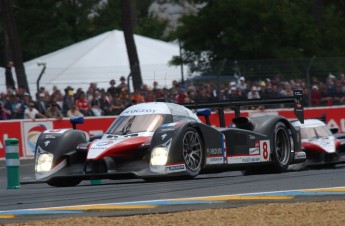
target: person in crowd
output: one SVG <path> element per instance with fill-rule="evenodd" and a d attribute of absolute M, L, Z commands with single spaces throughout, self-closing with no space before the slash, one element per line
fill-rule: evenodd
<path fill-rule="evenodd" d="M 119 97 L 121 100 L 124 106 L 126 106 L 128 104 L 129 100 L 128 88 L 126 87 L 125 87 L 121 89 Z"/>
<path fill-rule="evenodd" d="M 312 88 L 310 95 L 311 97 L 311 105 L 314 106 L 320 106 L 321 96 L 319 89 L 317 85 L 313 85 Z"/>
<path fill-rule="evenodd" d="M 258 91 L 261 98 L 263 99 L 267 99 L 269 96 L 269 89 L 268 89 L 265 81 L 261 81 L 260 83 L 260 87 L 259 91 Z"/>
<path fill-rule="evenodd" d="M 175 103 L 179 104 L 183 104 L 186 97 L 186 94 L 183 88 L 180 88 L 178 93 L 175 97 Z"/>
<path fill-rule="evenodd" d="M 144 98 L 144 102 L 151 102 L 155 101 L 155 97 L 153 93 L 153 91 L 148 90 L 145 97 Z"/>
<path fill-rule="evenodd" d="M 345 102 L 345 96 L 343 90 L 342 92 L 342 87 L 340 83 L 339 82 L 336 86 L 336 90 L 333 97 L 333 104 L 336 105 L 343 105 Z"/>
<path fill-rule="evenodd" d="M 116 88 L 116 83 L 114 79 L 112 79 L 111 81 L 110 79 L 109 85 L 110 83 L 110 87 L 107 89 L 107 93 L 109 93 L 113 98 L 119 94 L 119 90 L 117 86 Z"/>
<path fill-rule="evenodd" d="M 247 97 L 249 99 L 260 99 L 260 95 L 256 86 L 254 86 L 252 87 L 250 92 L 248 92 Z"/>
<path fill-rule="evenodd" d="M 119 96 L 115 96 L 112 101 L 110 107 L 109 113 L 112 115 L 119 115 L 125 108 L 125 106 Z"/>
<path fill-rule="evenodd" d="M 49 106 L 49 101 L 47 104 L 45 101 L 45 95 L 42 91 L 42 93 L 39 93 L 39 97 L 37 98 L 39 98 L 37 103 L 39 112 L 43 114 L 45 114 L 47 109 L 47 106 Z"/>
<path fill-rule="evenodd" d="M 15 95 L 13 105 L 14 103 L 14 110 L 12 118 L 15 119 L 23 119 L 24 117 L 24 111 L 25 109 L 22 101 L 19 96 Z"/>
<path fill-rule="evenodd" d="M 79 110 L 76 105 L 77 104 L 72 104 L 70 109 L 67 112 L 67 117 L 71 118 L 72 117 L 82 117 L 84 116 Z"/>
<path fill-rule="evenodd" d="M 326 91 L 328 91 L 327 87 L 324 83 L 320 81 L 318 85 L 319 91 L 321 96 L 320 105 L 321 106 L 332 106 L 333 103 L 332 102 L 333 97 Z"/>
<path fill-rule="evenodd" d="M 96 116 L 100 116 L 102 115 L 102 111 L 100 107 L 100 103 L 99 98 L 100 98 L 100 94 L 98 90 L 97 89 L 94 93 L 92 98 L 90 102 L 91 109 L 92 115 Z"/>
<path fill-rule="evenodd" d="M 85 97 L 89 104 L 90 104 L 93 97 L 95 91 L 92 85 L 90 85 L 90 86 L 86 92 Z"/>
<path fill-rule="evenodd" d="M 232 88 L 231 86 L 230 93 L 228 95 L 228 99 L 233 101 L 234 100 L 241 100 L 243 99 L 242 90 L 240 88 L 233 86 Z"/>
<path fill-rule="evenodd" d="M 247 95 L 247 85 L 245 81 L 245 79 L 242 75 L 239 79 L 239 81 L 236 86 L 238 88 L 240 88 L 243 95 Z"/>
<path fill-rule="evenodd" d="M 46 116 L 40 113 L 35 107 L 35 106 L 34 102 L 30 102 L 28 105 L 28 108 L 25 109 L 24 114 L 24 119 L 30 119 L 34 121 L 37 117 L 42 118 L 46 118 Z"/>
<path fill-rule="evenodd" d="M 101 92 L 101 89 L 99 88 L 97 83 L 96 82 L 92 82 L 91 81 L 90 86 L 94 92 L 96 91 Z"/>
<path fill-rule="evenodd" d="M 210 96 L 208 96 L 206 88 L 203 86 L 201 86 L 198 90 L 196 96 L 196 100 L 194 101 L 199 102 L 208 102 L 210 100 Z"/>
<path fill-rule="evenodd" d="M 104 115 L 109 115 L 110 113 L 110 109 L 111 103 L 114 97 L 109 93 L 104 91 L 102 91 L 100 96 L 99 99 L 100 108 Z M 116 95 L 117 97 L 117 94 Z"/>
<path fill-rule="evenodd" d="M 54 118 L 59 120 L 63 119 L 63 115 L 59 109 L 58 108 L 58 104 L 55 102 L 53 102 L 49 105 L 51 106 L 47 108 L 46 115 L 47 118 Z"/>
<path fill-rule="evenodd" d="M 67 114 L 67 113 L 75 103 L 74 92 L 73 93 L 74 89 L 70 86 L 67 86 L 64 91 L 65 91 L 65 94 L 63 98 L 63 105 L 62 107 L 63 113 Z"/>
<path fill-rule="evenodd" d="M 4 103 L 0 102 L 0 120 L 5 120 L 10 119 L 11 115 L 12 114 L 10 110 L 6 108 Z"/>
<path fill-rule="evenodd" d="M 174 94 L 174 95 L 178 93 L 179 87 L 178 82 L 175 80 L 172 81 L 172 86 L 169 90 L 169 92 Z"/>
<path fill-rule="evenodd" d="M 121 90 L 125 88 L 128 89 L 128 84 L 127 86 L 126 80 L 124 76 L 121 76 L 120 80 L 120 84 L 118 85 L 118 89 Z"/>
<path fill-rule="evenodd" d="M 5 76 L 6 88 L 11 90 L 15 90 L 16 89 L 15 86 L 15 82 L 13 78 L 12 70 L 13 66 L 14 66 L 13 61 L 8 61 L 8 62 L 5 69 Z"/>
<path fill-rule="evenodd" d="M 152 89 L 154 92 L 159 89 L 159 86 L 157 81 L 154 81 L 153 84 L 153 88 Z M 148 88 L 146 84 L 145 83 L 146 87 L 146 91 L 147 89 Z"/>
<path fill-rule="evenodd" d="M 293 94 L 294 96 L 292 87 L 289 82 L 284 82 L 283 84 L 283 88 L 281 92 L 282 96 L 293 96 Z"/>
<path fill-rule="evenodd" d="M 79 97 L 76 101 L 76 104 L 80 112 L 82 113 L 86 116 L 91 116 L 90 111 L 90 106 L 86 98 L 85 97 L 85 93 L 81 92 Z"/>
<path fill-rule="evenodd" d="M 150 89 L 149 91 L 148 85 L 144 83 L 145 84 L 142 84 L 140 91 L 139 89 L 139 93 L 143 98 L 143 100 L 144 102 L 149 92 L 152 92 L 152 90 L 158 90 L 156 89 Z M 155 82 L 154 81 L 154 85 L 153 87 L 155 86 Z"/>
<path fill-rule="evenodd" d="M 139 90 L 135 90 L 133 94 L 131 96 L 131 101 L 134 100 L 136 100 L 134 101 L 138 104 L 139 103 L 143 103 L 144 101 L 144 99 L 142 95 L 141 95 Z"/>

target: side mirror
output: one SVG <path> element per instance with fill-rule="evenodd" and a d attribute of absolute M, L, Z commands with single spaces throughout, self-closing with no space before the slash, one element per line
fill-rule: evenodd
<path fill-rule="evenodd" d="M 84 117 L 72 117 L 71 116 L 70 121 L 73 127 L 73 129 L 76 129 L 76 124 L 83 124 L 84 122 Z"/>
<path fill-rule="evenodd" d="M 333 133 L 331 134 L 335 134 L 338 133 L 339 129 L 337 128 L 330 128 L 330 131 Z"/>
<path fill-rule="evenodd" d="M 198 109 L 196 110 L 197 116 L 204 116 L 205 118 L 206 124 L 209 125 L 210 125 L 210 121 L 209 116 L 210 116 L 212 112 L 211 113 L 211 109 L 207 109 L 209 108 L 205 109 Z"/>

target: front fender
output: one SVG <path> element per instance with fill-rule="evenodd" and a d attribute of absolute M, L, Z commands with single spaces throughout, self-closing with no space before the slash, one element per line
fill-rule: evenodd
<path fill-rule="evenodd" d="M 171 123 L 165 124 L 158 128 L 155 132 L 152 138 L 150 152 L 154 148 L 158 146 L 166 146 L 167 142 L 169 143 L 169 148 L 168 159 L 166 165 L 169 165 L 183 162 L 182 147 L 182 143 L 181 141 L 183 138 L 184 133 L 189 126 L 192 126 L 196 123 L 190 122 L 178 122 L 174 123 Z"/>

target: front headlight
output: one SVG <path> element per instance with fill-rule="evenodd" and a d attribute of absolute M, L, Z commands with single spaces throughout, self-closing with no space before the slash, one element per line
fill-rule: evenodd
<path fill-rule="evenodd" d="M 53 158 L 53 154 L 49 153 L 43 153 L 38 156 L 36 164 L 36 172 L 46 172 L 51 170 Z"/>
<path fill-rule="evenodd" d="M 151 162 L 150 162 L 152 166 L 163 166 L 167 163 L 168 155 L 168 148 L 166 147 L 156 147 L 152 150 L 151 155 Z"/>

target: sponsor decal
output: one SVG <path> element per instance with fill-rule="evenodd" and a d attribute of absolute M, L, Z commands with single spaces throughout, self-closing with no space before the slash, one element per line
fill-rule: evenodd
<path fill-rule="evenodd" d="M 102 141 L 95 144 L 98 146 L 105 146 L 109 145 L 113 143 L 113 141 Z"/>
<path fill-rule="evenodd" d="M 175 128 L 171 127 L 173 128 L 162 128 L 161 131 L 164 132 L 170 132 L 175 131 Z"/>
<path fill-rule="evenodd" d="M 252 135 L 249 135 L 249 139 L 254 140 L 256 139 L 256 137 Z"/>
<path fill-rule="evenodd" d="M 44 124 L 39 124 L 29 129 L 28 134 L 27 145 L 31 148 L 29 149 L 34 150 L 35 146 L 36 146 L 36 142 L 40 134 L 46 130 L 47 129 Z"/>
<path fill-rule="evenodd" d="M 222 143 L 223 157 L 225 161 L 223 162 L 227 164 L 227 153 L 226 146 L 227 148 L 226 143 L 226 139 L 224 133 L 222 137 L 223 142 Z"/>
<path fill-rule="evenodd" d="M 56 137 L 56 136 L 49 134 L 48 134 L 43 137 L 46 139 L 55 139 Z"/>
<path fill-rule="evenodd" d="M 35 150 L 36 144 L 39 136 L 46 131 L 52 128 L 52 123 L 50 122 L 23 122 L 24 137 L 25 141 L 24 144 L 25 144 L 24 148 L 26 157 L 33 157 Z"/>
<path fill-rule="evenodd" d="M 175 127 L 177 124 L 177 122 L 173 123 L 170 123 L 164 124 L 161 126 L 162 128 L 171 127 Z"/>
<path fill-rule="evenodd" d="M 45 152 L 39 145 L 36 150 L 37 154 L 39 154 L 43 152 Z M 37 157 L 38 157 L 38 156 L 37 155 Z"/>
<path fill-rule="evenodd" d="M 51 142 L 48 140 L 44 142 L 46 148 L 49 144 Z"/>
<path fill-rule="evenodd" d="M 108 148 L 105 146 L 102 147 L 92 147 L 91 146 L 90 151 L 93 150 L 104 150 Z"/>
<path fill-rule="evenodd" d="M 261 157 L 259 156 L 255 157 L 251 156 L 234 156 L 232 157 L 228 157 L 228 163 L 231 164 L 236 164 L 247 163 L 251 163 L 260 162 L 261 161 Z"/>
<path fill-rule="evenodd" d="M 61 134 L 67 131 L 68 130 L 70 129 L 49 129 L 43 132 L 46 133 L 57 133 Z"/>
<path fill-rule="evenodd" d="M 249 155 L 259 155 L 260 153 L 260 151 L 258 147 L 254 147 L 256 148 L 249 148 Z"/>
<path fill-rule="evenodd" d="M 208 155 L 223 155 L 223 151 L 222 148 L 207 148 L 207 151 Z"/>
<path fill-rule="evenodd" d="M 222 157 L 207 157 L 206 162 L 206 164 L 210 165 L 215 164 L 223 164 L 224 162 L 224 158 Z"/>
<path fill-rule="evenodd" d="M 164 140 L 167 135 L 166 133 L 162 135 L 161 136 L 162 140 Z"/>
<path fill-rule="evenodd" d="M 304 152 L 295 152 L 294 159 L 305 159 L 306 157 L 306 153 Z"/>
<path fill-rule="evenodd" d="M 165 171 L 168 172 L 178 172 L 185 171 L 186 169 L 186 168 L 185 164 L 181 164 L 177 165 L 170 165 L 165 167 Z"/>
<path fill-rule="evenodd" d="M 126 110 L 121 114 L 129 114 L 144 113 L 153 114 L 158 110 L 150 109 L 135 109 L 131 110 Z"/>

